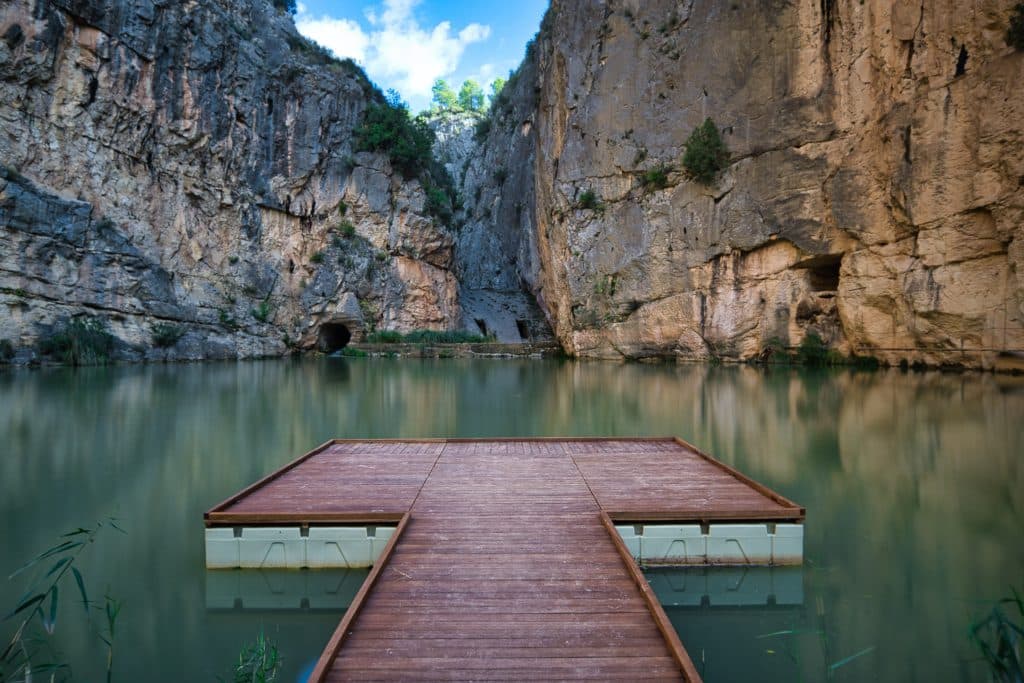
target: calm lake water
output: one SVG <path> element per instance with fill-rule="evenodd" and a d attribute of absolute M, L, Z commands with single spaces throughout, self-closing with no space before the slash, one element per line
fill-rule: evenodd
<path fill-rule="evenodd" d="M 494 360 L 321 359 L 317 360 L 0 372 L 0 570 L 5 576 L 68 530 L 116 514 L 126 533 L 102 533 L 80 565 L 94 596 L 111 595 L 124 603 L 116 636 L 116 680 L 172 681 L 226 679 L 242 645 L 263 632 L 280 646 L 286 665 L 282 681 L 298 681 L 318 655 L 365 573 L 217 574 L 204 570 L 202 512 L 211 505 L 331 437 L 467 437 L 585 435 L 679 435 L 807 507 L 806 565 L 799 569 L 652 571 L 649 575 L 696 664 L 709 681 L 759 680 L 928 681 L 983 680 L 985 674 L 967 637 L 968 626 L 1014 586 L 1024 588 L 1024 378 L 928 373 L 769 370 L 727 367 Z M 61 647 L 80 680 L 93 680 L 106 656 L 70 596 L 64 596 L 58 630 Z M 0 585 L 0 607 L 6 612 L 23 590 L 18 580 Z"/>

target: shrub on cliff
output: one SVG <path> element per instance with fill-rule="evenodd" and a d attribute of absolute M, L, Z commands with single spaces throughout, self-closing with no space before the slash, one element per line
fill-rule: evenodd
<path fill-rule="evenodd" d="M 106 364 L 114 345 L 114 337 L 107 331 L 105 323 L 98 318 L 73 318 L 62 328 L 57 329 L 50 337 L 41 341 L 39 350 L 44 354 L 57 357 L 64 363 L 76 366 Z"/>
<path fill-rule="evenodd" d="M 295 14 L 297 11 L 297 0 L 272 0 L 273 6 L 280 11 Z"/>
<path fill-rule="evenodd" d="M 170 323 L 158 323 L 152 328 L 151 335 L 154 346 L 158 348 L 169 348 L 174 346 L 181 338 L 185 333 L 185 329 L 181 326 Z"/>
<path fill-rule="evenodd" d="M 393 167 L 407 179 L 413 179 L 428 168 L 432 158 L 433 132 L 424 120 L 411 118 L 407 104 L 403 102 L 397 92 L 391 90 L 384 102 L 370 104 L 367 108 L 363 122 L 355 131 L 356 143 L 359 151 L 381 152 L 387 154 Z"/>
<path fill-rule="evenodd" d="M 1019 2 L 1016 5 L 1011 16 L 1006 38 L 1008 45 L 1018 50 L 1024 50 L 1024 2 Z"/>
<path fill-rule="evenodd" d="M 0 339 L 0 363 L 6 363 L 11 361 L 15 355 L 15 351 L 12 342 L 6 339 Z"/>
<path fill-rule="evenodd" d="M 728 151 L 721 137 L 717 128 L 711 118 L 707 118 L 699 127 L 695 129 L 686 142 L 683 164 L 690 176 L 699 182 L 706 184 L 712 183 L 720 172 L 725 168 L 728 162 Z"/>

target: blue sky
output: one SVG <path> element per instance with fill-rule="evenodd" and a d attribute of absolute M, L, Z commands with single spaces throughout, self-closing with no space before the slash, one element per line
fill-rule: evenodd
<path fill-rule="evenodd" d="M 430 105 L 430 88 L 436 78 L 447 79 L 456 91 L 465 78 L 474 78 L 486 87 L 496 76 L 504 77 L 521 62 L 527 42 L 537 31 L 549 0 L 519 0 L 499 2 L 473 2 L 466 0 L 379 0 L 375 2 L 348 0 L 300 0 L 295 22 L 300 32 L 328 48 L 340 57 L 350 57 L 364 67 L 370 78 L 384 90 L 397 89 L 415 112 Z"/>

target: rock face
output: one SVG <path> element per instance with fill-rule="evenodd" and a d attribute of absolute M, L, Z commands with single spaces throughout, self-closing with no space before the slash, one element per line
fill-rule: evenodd
<path fill-rule="evenodd" d="M 522 221 L 518 269 L 534 291 L 568 353 L 611 358 L 750 359 L 771 345 L 796 346 L 812 331 L 839 352 L 930 363 L 993 367 L 1024 350 L 1024 96 L 1024 56 L 1004 44 L 1012 1 L 978 1 L 969 10 L 956 3 L 864 0 L 735 3 L 682 0 L 626 0 L 614 3 L 554 0 L 511 99 L 537 102 L 535 112 L 514 117 L 482 157 L 533 155 L 532 175 L 501 194 L 501 204 L 530 196 L 535 206 Z M 680 162 L 689 133 L 709 116 L 714 120 L 731 152 L 729 167 L 708 187 L 686 178 Z M 506 143 L 525 121 L 531 151 Z M 666 170 L 666 182 L 652 182 L 652 171 Z"/>
<path fill-rule="evenodd" d="M 5 165 L 0 184 L 0 327 L 23 360 L 31 357 L 36 343 L 82 313 L 103 319 L 118 341 L 116 357 L 128 359 L 241 357 L 283 354 L 290 346 L 331 348 L 346 334 L 357 336 L 375 325 L 397 330 L 453 328 L 461 316 L 450 231 L 426 214 L 423 187 L 394 173 L 383 155 L 356 152 L 352 135 L 368 103 L 381 97 L 354 64 L 333 60 L 298 36 L 291 20 L 263 0 L 220 0 L 200 3 L 157 0 L 13 0 L 0 5 L 0 157 Z M 174 324 L 184 336 L 164 350 L 153 347 L 154 328 Z"/>
<path fill-rule="evenodd" d="M 455 271 L 460 284 L 460 300 L 463 311 L 462 328 L 471 332 L 494 336 L 501 342 L 552 341 L 551 328 L 532 294 L 531 276 L 536 272 L 536 243 L 533 219 L 535 202 L 533 166 L 536 140 L 530 131 L 537 104 L 532 90 L 506 99 L 486 117 L 473 113 L 456 113 L 437 116 L 432 123 L 437 135 L 435 154 L 454 180 L 464 207 L 457 217 L 458 227 L 455 248 Z M 534 81 L 535 77 L 529 62 L 519 69 L 523 80 Z"/>
<path fill-rule="evenodd" d="M 372 327 L 482 330 L 505 341 L 557 339 L 571 355 L 607 358 L 749 359 L 817 337 L 842 354 L 987 368 L 1024 364 L 1024 56 L 1004 43 L 1013 0 L 979 0 L 966 9 L 951 0 L 763 0 L 748 3 L 683 0 L 553 0 L 537 40 L 486 120 L 468 114 L 436 118 L 437 155 L 454 179 L 463 203 L 449 229 L 428 215 L 423 187 L 393 172 L 384 156 L 355 151 L 352 133 L 376 92 L 356 67 L 330 59 L 299 37 L 290 20 L 262 0 L 171 3 L 164 0 L 11 0 L 0 6 L 0 151 L 0 323 L 22 358 L 70 317 L 84 312 L 106 319 L 123 357 L 209 358 L 280 354 L 290 346 L 328 350 Z M 681 164 L 687 137 L 710 117 L 731 151 L 726 169 L 709 185 L 691 180 Z M 166 351 L 151 348 L 156 324 L 178 325 L 185 334 Z"/>

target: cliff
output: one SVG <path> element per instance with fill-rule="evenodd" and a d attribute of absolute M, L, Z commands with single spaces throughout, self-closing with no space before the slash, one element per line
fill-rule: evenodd
<path fill-rule="evenodd" d="M 368 105 L 383 98 L 355 65 L 333 59 L 298 35 L 290 18 L 263 0 L 173 3 L 147 0 L 13 0 L 0 6 L 0 158 L 5 166 L 0 178 L 0 326 L 22 361 L 37 357 L 38 344 L 58 334 L 73 316 L 91 315 L 113 333 L 115 359 L 187 359 L 280 355 L 290 347 L 331 349 L 368 329 L 448 328 L 461 317 L 450 228 L 428 215 L 422 184 L 393 171 L 386 155 L 357 151 L 353 133 Z"/>
<path fill-rule="evenodd" d="M 24 359 L 71 317 L 87 313 L 106 320 L 125 358 L 205 358 L 281 354 L 291 347 L 329 349 L 369 329 L 467 329 L 514 341 L 555 335 L 567 352 L 582 357 L 737 361 L 764 358 L 819 338 L 838 354 L 939 365 L 1002 368 L 1024 365 L 1024 94 L 1024 55 L 1005 44 L 1011 0 L 979 0 L 973 3 L 860 0 L 761 0 L 751 3 L 685 0 L 554 0 L 526 58 L 485 120 L 468 114 L 435 118 L 437 160 L 447 169 L 461 198 L 451 219 L 437 219 L 421 183 L 392 170 L 386 155 L 355 151 L 354 131 L 380 94 L 352 64 L 331 59 L 298 36 L 290 20 L 262 0 L 173 3 L 144 0 L 13 0 L 0 8 L 0 153 L 7 167 L 0 179 L 0 322 Z M 695 181 L 681 163 L 690 133 L 709 118 L 729 149 L 727 164 L 711 182 Z M 184 336 L 154 348 L 168 325 Z"/>
<path fill-rule="evenodd" d="M 522 241 L 536 250 L 519 264 L 566 351 L 577 355 L 609 358 L 752 359 L 781 347 L 796 347 L 812 332 L 842 354 L 875 356 L 885 360 L 992 367 L 1014 362 L 1024 348 L 1024 139 L 1023 57 L 1004 42 L 1012 1 L 981 1 L 972 3 L 860 0 L 734 3 L 656 0 L 611 2 L 554 0 L 523 73 L 512 99 L 537 101 L 535 112 L 505 123 L 533 140 L 531 173 L 503 201 L 529 195 L 536 202 Z M 709 116 L 731 150 L 727 169 L 707 186 L 689 178 L 681 165 L 686 139 Z"/>

